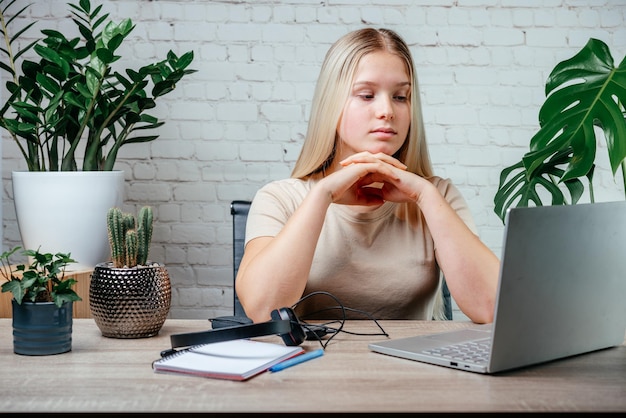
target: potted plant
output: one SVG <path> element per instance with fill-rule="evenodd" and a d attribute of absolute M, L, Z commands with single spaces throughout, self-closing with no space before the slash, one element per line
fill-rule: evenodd
<path fill-rule="evenodd" d="M 153 211 L 151 206 L 144 206 L 139 211 L 137 221 L 132 214 L 123 212 L 117 207 L 109 208 L 107 215 L 107 227 L 112 261 L 98 263 L 92 273 L 89 294 L 89 302 L 92 315 L 103 336 L 115 338 L 142 338 L 157 335 L 166 319 L 171 303 L 171 286 L 168 272 L 164 265 L 150 261 L 148 257 L 153 228 Z"/>
<path fill-rule="evenodd" d="M 0 51 L 0 66 L 10 78 L 6 83 L 7 99 L 0 108 L 0 125 L 11 137 L 24 158 L 28 172 L 13 172 L 13 188 L 17 219 L 24 246 L 30 248 L 40 245 L 46 248 L 75 248 L 72 253 L 80 266 L 92 267 L 107 254 L 106 230 L 100 221 L 109 207 L 122 205 L 123 172 L 114 169 L 119 149 L 127 144 L 148 143 L 159 137 L 155 134 L 141 134 L 161 126 L 165 123 L 147 112 L 155 108 L 157 99 L 173 91 L 180 80 L 196 71 L 188 68 L 193 60 L 193 50 L 178 56 L 170 50 L 164 59 L 141 67 L 121 69 L 121 57 L 117 52 L 136 26 L 128 17 L 118 22 L 111 21 L 100 5 L 94 8 L 89 0 L 68 3 L 76 29 L 75 34 L 67 35 L 52 29 L 40 30 L 44 37 L 17 48 L 20 39 L 36 22 L 29 23 L 12 34 L 7 32 L 30 5 L 24 7 L 10 17 L 9 9 L 16 3 L 12 0 L 0 0 L 0 17 L 4 46 Z M 48 205 L 44 213 L 26 199 L 33 197 L 40 201 L 46 191 L 52 199 L 45 199 Z M 61 218 L 73 222 L 75 234 L 63 240 L 69 227 L 59 224 Z M 60 182 L 67 180 L 72 181 L 78 177 L 82 188 L 73 195 L 74 187 Z M 39 233 L 56 224 L 60 227 L 38 238 L 30 238 L 30 233 Z M 77 226 L 80 218 L 67 212 L 69 208 L 76 208 L 78 213 L 89 218 Z M 92 253 L 85 252 L 90 241 L 98 245 Z M 85 231 L 85 242 L 76 241 L 81 231 Z M 104 186 L 96 184 L 102 178 L 113 186 Z M 27 55 L 34 52 L 38 59 L 28 59 Z M 57 211 L 52 206 L 52 202 L 60 202 Z M 33 191 L 35 186 L 41 186 L 42 192 Z M 82 208 L 77 203 L 86 203 L 88 207 Z"/>
<path fill-rule="evenodd" d="M 5 280 L 1 287 L 2 292 L 11 292 L 13 296 L 12 303 L 12 316 L 14 343 L 14 353 L 26 355 L 44 355 L 64 353 L 71 350 L 71 342 L 73 302 L 82 300 L 72 288 L 76 282 L 75 278 L 65 276 L 66 266 L 74 262 L 69 253 L 42 253 L 38 250 L 23 250 L 21 255 L 31 257 L 34 261 L 28 265 L 21 264 L 11 265 L 10 257 L 22 248 L 17 246 L 0 254 L 0 273 Z"/>
<path fill-rule="evenodd" d="M 621 168 L 623 179 L 626 180 L 624 160 L 626 156 L 626 57 L 616 68 L 608 46 L 601 41 L 593 38 L 575 56 L 558 64 L 552 71 L 546 83 L 546 99 L 539 112 L 540 130 L 530 139 L 530 149 L 520 161 L 502 170 L 498 189 L 494 199 L 494 211 L 504 222 L 507 209 L 513 206 L 545 205 L 549 201 L 552 205 L 576 204 L 584 193 L 586 183 L 589 189 L 590 200 L 594 203 L 593 180 L 598 132 L 594 128 L 602 131 L 606 142 L 613 176 Z"/>

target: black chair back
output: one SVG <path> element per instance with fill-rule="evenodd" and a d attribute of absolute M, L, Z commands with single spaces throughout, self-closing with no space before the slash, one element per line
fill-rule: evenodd
<path fill-rule="evenodd" d="M 251 202 L 243 200 L 233 200 L 230 206 L 233 224 L 233 289 L 234 299 L 233 303 L 234 309 L 233 313 L 235 317 L 247 317 L 236 293 L 235 288 L 235 282 L 241 260 L 244 252 L 245 238 L 245 234 L 247 218 Z"/>

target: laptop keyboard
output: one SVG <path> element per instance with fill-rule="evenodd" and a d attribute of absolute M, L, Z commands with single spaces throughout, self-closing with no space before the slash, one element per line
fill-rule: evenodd
<path fill-rule="evenodd" d="M 490 349 L 490 338 L 483 339 L 477 340 L 457 344 L 455 344 L 424 351 L 428 354 L 452 360 L 476 363 L 477 364 L 486 364 L 488 361 Z"/>

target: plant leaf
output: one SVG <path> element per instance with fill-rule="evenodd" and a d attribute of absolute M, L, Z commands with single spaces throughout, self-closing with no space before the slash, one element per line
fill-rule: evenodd
<path fill-rule="evenodd" d="M 11 280 L 2 284 L 2 292 L 11 292 L 17 303 L 21 304 L 25 293 L 23 289 L 19 280 Z"/>
<path fill-rule="evenodd" d="M 570 203 L 575 204 L 583 194 L 584 186 L 579 177 L 588 177 L 591 193 L 593 186 L 592 179 L 595 166 L 597 135 L 601 130 L 606 141 L 613 176 L 626 157 L 626 123 L 624 105 L 626 101 L 626 58 L 615 68 L 608 46 L 601 41 L 592 38 L 575 56 L 556 65 L 547 80 L 545 89 L 547 97 L 539 112 L 540 129 L 530 140 L 530 150 L 523 156 L 521 161 L 502 170 L 499 187 L 494 199 L 496 214 L 503 220 L 507 208 L 514 205 L 527 206 L 531 203 L 542 205 L 545 199 L 551 198 L 552 204 L 567 204 L 563 194 L 559 195 L 559 190 L 570 193 Z M 536 193 L 537 187 L 544 189 L 544 193 Z"/>
<path fill-rule="evenodd" d="M 522 160 L 504 169 L 501 173 L 499 186 L 494 199 L 494 211 L 504 223 L 507 209 L 512 206 L 523 207 L 534 205 L 541 206 L 543 201 L 542 197 L 551 197 L 551 205 L 558 205 L 567 204 L 564 192 L 568 191 L 571 205 L 578 202 L 584 190 L 582 182 L 576 178 L 562 182 L 566 189 L 561 188 L 559 180 L 564 171 L 558 167 L 570 162 L 571 156 L 567 150 L 553 156 L 548 162 L 540 164 L 535 171 L 534 175 L 530 176 Z"/>
<path fill-rule="evenodd" d="M 541 129 L 531 140 L 531 152 L 524 157 L 524 163 L 531 176 L 538 166 L 550 156 L 561 150 L 571 147 L 573 154 L 561 178 L 562 181 L 586 175 L 595 161 L 596 137 L 593 126 L 600 127 L 604 132 L 612 170 L 614 175 L 621 162 L 626 156 L 626 123 L 623 112 L 623 105 L 626 101 L 626 60 L 619 67 L 615 69 L 609 49 L 603 42 L 592 38 L 582 50 L 572 58 L 558 64 L 551 73 L 546 84 L 547 97 L 539 113 Z M 615 138 L 624 138 L 620 142 Z"/>

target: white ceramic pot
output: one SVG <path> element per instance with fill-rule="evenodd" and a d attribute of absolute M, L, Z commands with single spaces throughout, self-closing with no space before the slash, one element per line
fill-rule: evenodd
<path fill-rule="evenodd" d="M 106 213 L 110 207 L 123 205 L 124 171 L 27 172 L 14 171 L 12 175 L 13 194 L 17 220 L 23 247 L 27 249 L 39 249 L 43 253 L 69 253 L 77 262 L 69 265 L 68 270 L 82 270 L 93 269 L 96 264 L 110 259 L 106 222 Z"/>

